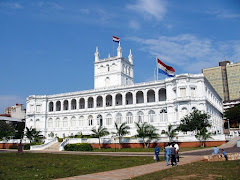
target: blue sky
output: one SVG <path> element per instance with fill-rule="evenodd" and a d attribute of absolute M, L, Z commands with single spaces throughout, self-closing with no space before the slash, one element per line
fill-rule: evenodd
<path fill-rule="evenodd" d="M 127 58 L 131 47 L 133 56 L 135 83 L 154 80 L 155 59 L 156 55 L 167 64 L 175 68 L 176 74 L 187 73 L 201 73 L 202 68 L 217 66 L 219 61 L 224 60 L 224 56 L 232 62 L 240 62 L 240 0 L 203 0 L 199 1 L 185 0 L 174 0 L 170 1 L 160 0 L 134 1 L 108 0 L 82 1 L 74 0 L 44 1 L 32 0 L 10 1 L 0 0 L 0 59 L 1 63 L 0 78 L 1 82 L 0 95 L 0 114 L 5 107 L 20 103 L 25 103 L 25 99 L 30 95 L 42 95 L 93 89 L 94 68 L 93 70 L 95 47 L 99 46 L 100 58 L 105 58 L 113 52 L 112 34 L 120 38 L 123 51 L 123 56 Z"/>

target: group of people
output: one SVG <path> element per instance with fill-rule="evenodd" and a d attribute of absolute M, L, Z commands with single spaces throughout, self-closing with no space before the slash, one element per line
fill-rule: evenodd
<path fill-rule="evenodd" d="M 171 160 L 171 164 L 172 166 L 176 166 L 178 165 L 177 162 L 179 162 L 179 145 L 176 143 L 167 143 L 169 144 L 165 145 L 163 151 L 164 149 L 164 157 L 167 167 L 169 164 L 169 160 Z M 157 163 L 159 160 L 160 149 L 157 145 L 155 148 L 155 159 Z"/>
<path fill-rule="evenodd" d="M 218 155 L 220 152 L 219 148 L 216 146 L 213 148 L 213 153 L 211 154 L 215 155 Z M 228 157 L 226 151 L 225 153 L 224 149 L 222 149 L 222 154 L 225 158 L 227 162 L 228 161 Z"/>

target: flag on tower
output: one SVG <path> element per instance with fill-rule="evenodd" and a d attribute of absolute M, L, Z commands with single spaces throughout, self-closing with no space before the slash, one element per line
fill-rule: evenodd
<path fill-rule="evenodd" d="M 120 42 L 120 38 L 113 36 L 113 40 L 114 42 L 118 42 L 119 43 Z"/>
<path fill-rule="evenodd" d="M 161 73 L 166 75 L 170 77 L 174 77 L 175 71 L 175 69 L 170 66 L 168 66 L 162 62 L 162 61 L 157 58 L 157 66 L 159 73 Z"/>

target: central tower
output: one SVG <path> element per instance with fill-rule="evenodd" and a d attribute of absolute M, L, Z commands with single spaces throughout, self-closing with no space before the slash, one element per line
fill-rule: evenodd
<path fill-rule="evenodd" d="M 122 57 L 122 49 L 119 41 L 119 45 L 117 49 L 117 56 L 111 57 L 110 58 L 110 54 L 108 58 L 103 59 L 99 59 L 100 55 L 97 46 L 95 54 L 94 73 L 94 89 L 98 89 L 112 87 L 117 87 L 121 86 L 132 85 L 133 83 L 134 76 L 133 69 L 133 57 L 130 48 L 130 54 L 129 52 L 128 60 Z"/>

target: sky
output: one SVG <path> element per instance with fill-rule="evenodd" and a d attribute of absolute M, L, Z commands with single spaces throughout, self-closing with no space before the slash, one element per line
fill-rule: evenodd
<path fill-rule="evenodd" d="M 112 42 L 112 36 L 120 37 L 123 57 L 128 58 L 130 48 L 132 50 L 134 66 L 134 82 L 136 83 L 154 80 L 154 69 L 156 65 L 155 58 L 160 58 L 163 62 L 176 70 L 176 74 L 187 73 L 201 73 L 202 68 L 218 66 L 218 62 L 226 60 L 233 62 L 240 62 L 240 0 L 173 0 L 169 1 L 163 0 L 133 0 L 129 1 L 113 0 L 94 0 L 88 1 L 66 0 L 33 0 L 0 0 L 0 103 L 0 114 L 7 107 L 20 103 L 25 104 L 27 97 L 31 95 L 46 95 L 94 89 L 94 54 L 97 46 L 99 47 L 100 59 L 107 58 L 109 53 L 116 55 L 117 44 Z M 162 79 L 166 77 L 160 75 Z"/>

